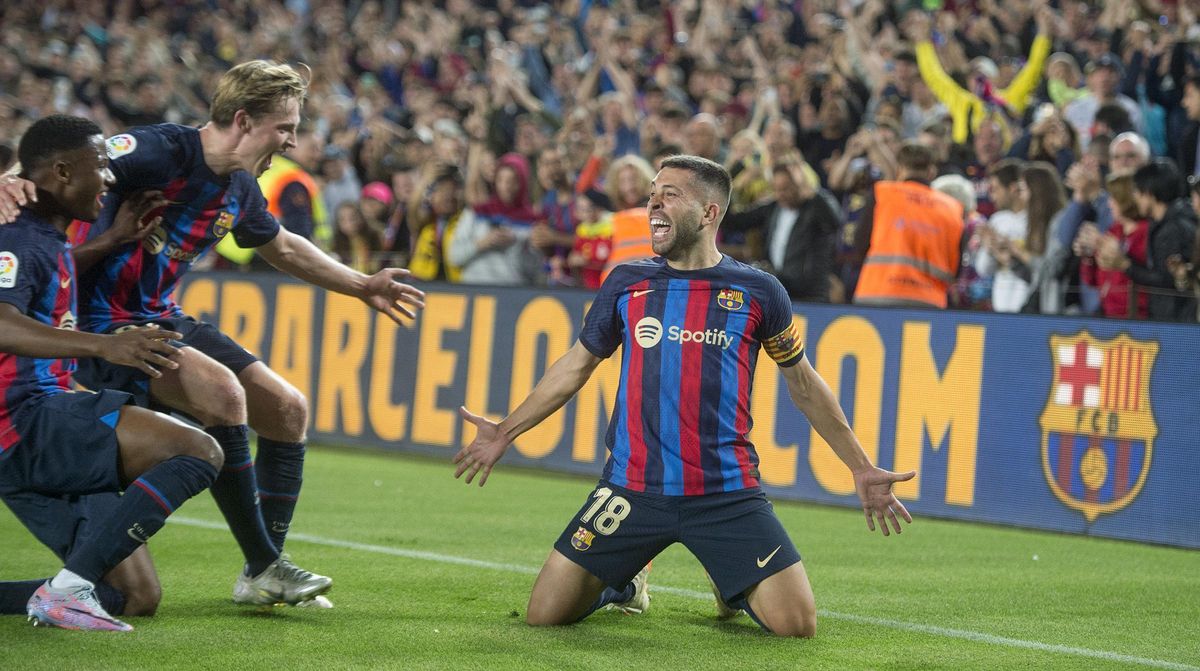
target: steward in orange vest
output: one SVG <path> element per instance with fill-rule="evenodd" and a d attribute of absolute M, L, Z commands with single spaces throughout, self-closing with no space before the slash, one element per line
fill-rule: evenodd
<path fill-rule="evenodd" d="M 875 183 L 872 216 L 861 223 L 869 228 L 858 233 L 869 235 L 869 242 L 854 296 L 855 304 L 946 308 L 948 290 L 957 275 L 961 258 L 961 243 L 964 226 L 962 205 L 951 197 L 933 189 L 926 183 L 937 174 L 932 152 L 923 146 L 907 142 L 898 153 L 901 181 L 883 181 Z"/>

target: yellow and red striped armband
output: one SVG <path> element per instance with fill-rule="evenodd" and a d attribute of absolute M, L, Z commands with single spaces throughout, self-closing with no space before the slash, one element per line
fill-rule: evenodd
<path fill-rule="evenodd" d="M 804 347 L 794 324 L 790 324 L 785 330 L 763 342 L 764 349 L 775 362 L 781 366 L 796 363 L 804 352 Z"/>

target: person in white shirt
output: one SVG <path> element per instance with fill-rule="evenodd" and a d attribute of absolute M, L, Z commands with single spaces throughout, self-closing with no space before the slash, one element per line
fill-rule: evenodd
<path fill-rule="evenodd" d="M 1005 159 L 998 162 L 989 169 L 988 174 L 990 196 L 997 209 L 982 232 L 984 247 L 982 253 L 978 254 L 975 261 L 976 272 L 983 278 L 992 277 L 992 310 L 999 312 L 1018 312 L 1024 306 L 1030 291 L 1030 283 L 1014 272 L 1014 247 L 1024 248 L 1028 229 L 1028 219 L 1026 209 L 1026 196 L 1021 187 L 1021 178 L 1023 162 L 1018 159 Z"/>

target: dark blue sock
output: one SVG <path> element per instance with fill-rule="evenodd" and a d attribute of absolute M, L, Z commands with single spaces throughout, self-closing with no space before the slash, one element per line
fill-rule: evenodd
<path fill-rule="evenodd" d="M 26 605 L 36 590 L 50 578 L 44 578 L 38 580 L 16 581 L 6 581 L 0 582 L 0 615 L 26 615 Z M 105 582 L 100 582 L 95 584 L 95 592 L 105 610 L 112 615 L 121 615 L 124 609 L 125 601 L 124 595 L 118 590 Z"/>
<path fill-rule="evenodd" d="M 26 605 L 33 594 L 47 579 L 39 580 L 13 581 L 0 582 L 0 615 L 24 615 L 26 611 Z"/>
<path fill-rule="evenodd" d="M 304 443 L 290 443 L 273 440 L 259 436 L 255 467 L 258 480 L 258 490 L 263 519 L 274 545 L 281 551 L 291 522 L 301 488 L 305 451 Z"/>
<path fill-rule="evenodd" d="M 210 486 L 216 478 L 218 472 L 207 461 L 191 456 L 175 456 L 160 463 L 147 471 L 127 488 L 120 502 L 110 516 L 98 525 L 96 531 L 67 559 L 66 568 L 90 582 L 99 583 L 101 577 L 127 557 L 161 528 L 170 514 L 186 501 Z"/>
<path fill-rule="evenodd" d="M 623 590 L 619 590 L 609 587 L 605 588 L 595 602 L 577 621 L 581 621 L 596 611 L 607 605 L 614 603 L 623 603 L 632 599 L 636 591 L 635 585 L 630 581 Z"/>
<path fill-rule="evenodd" d="M 257 488 L 254 464 L 251 459 L 246 425 L 207 427 L 206 432 L 218 441 L 225 454 L 224 467 L 210 490 L 216 502 L 245 557 L 248 574 L 252 576 L 257 575 L 278 558 L 279 553 L 267 532 L 257 499 Z"/>

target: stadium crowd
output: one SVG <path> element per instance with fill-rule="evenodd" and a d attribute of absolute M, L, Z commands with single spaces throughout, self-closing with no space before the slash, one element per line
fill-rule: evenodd
<path fill-rule="evenodd" d="M 795 300 L 1196 321 L 1200 262 L 1200 29 L 1197 0 L 1035 1 L 733 0 L 392 1 L 324 0 L 49 0 L 0 8 L 0 161 L 6 168 L 24 128 L 43 115 L 59 112 L 94 118 L 110 136 L 134 125 L 163 122 L 203 125 L 216 79 L 232 65 L 257 57 L 308 65 L 313 77 L 296 148 L 259 180 L 274 213 L 289 230 L 310 238 L 359 271 L 404 264 L 419 279 L 477 283 L 597 287 L 613 264 L 650 255 L 646 197 L 658 162 L 675 153 L 690 153 L 719 161 L 734 175 L 734 198 L 722 230 L 723 252 L 774 272 Z M 214 265 L 253 264 L 228 236 Z"/>

